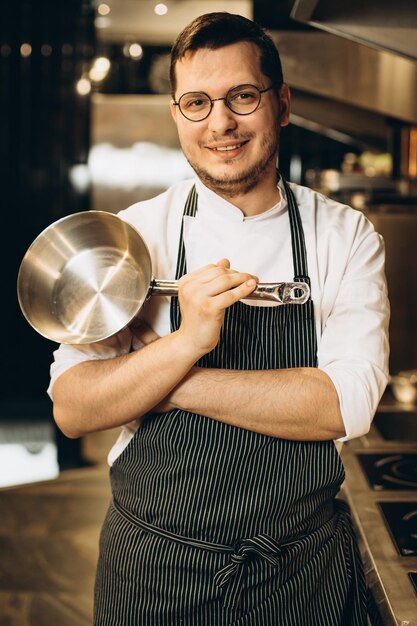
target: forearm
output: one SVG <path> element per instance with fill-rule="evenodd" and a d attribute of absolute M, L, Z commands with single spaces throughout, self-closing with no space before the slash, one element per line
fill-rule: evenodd
<path fill-rule="evenodd" d="M 198 368 L 194 367 L 172 393 L 169 397 L 170 404 L 229 424 L 271 436 L 294 440 L 325 440 L 341 438 L 345 433 L 337 393 L 330 378 L 321 370 L 315 368 L 251 371 L 238 371 Z"/>
<path fill-rule="evenodd" d="M 195 362 L 195 355 L 188 350 L 185 343 L 181 340 L 180 333 L 176 332 L 148 345 L 141 350 L 111 359 L 85 361 L 69 369 L 56 380 L 53 390 L 55 420 L 62 431 L 69 437 L 78 437 L 90 432 L 113 428 L 127 423 L 144 415 L 162 400 L 179 382 L 187 373 Z"/>
<path fill-rule="evenodd" d="M 182 314 L 182 321 L 180 329 L 160 339 L 151 329 L 133 329 L 138 336 L 143 335 L 145 346 L 142 350 L 110 359 L 85 361 L 69 369 L 57 379 L 53 387 L 55 421 L 68 437 L 77 437 L 89 432 L 107 429 L 122 425 L 139 418 L 156 406 L 175 388 L 201 356 L 213 349 L 218 342 L 225 309 L 251 293 L 256 286 L 256 280 L 250 274 L 231 271 L 228 259 L 224 259 L 215 264 L 208 265 L 179 279 L 179 298 Z"/>

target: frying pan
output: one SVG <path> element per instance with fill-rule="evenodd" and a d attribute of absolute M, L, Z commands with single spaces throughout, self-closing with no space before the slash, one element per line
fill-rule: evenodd
<path fill-rule="evenodd" d="M 115 334 L 130 324 L 138 314 L 146 299 L 154 295 L 178 295 L 178 281 L 155 279 L 152 274 L 151 257 L 145 242 L 137 230 L 116 215 L 108 212 L 91 210 L 70 215 L 58 220 L 41 232 L 28 249 L 20 265 L 17 282 L 18 301 L 22 312 L 31 326 L 41 335 L 55 342 L 67 344 L 85 344 L 101 341 Z M 280 304 L 303 304 L 310 297 L 309 285 L 301 283 L 270 283 L 258 284 L 256 290 L 248 297 L 274 301 Z"/>

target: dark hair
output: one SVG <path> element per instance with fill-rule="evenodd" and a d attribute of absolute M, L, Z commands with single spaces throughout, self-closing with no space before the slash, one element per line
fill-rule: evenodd
<path fill-rule="evenodd" d="M 279 89 L 283 82 L 283 76 L 281 63 L 278 51 L 273 41 L 263 28 L 254 22 L 240 15 L 223 12 L 213 12 L 199 16 L 183 29 L 177 38 L 171 50 L 170 77 L 172 95 L 174 96 L 176 87 L 175 67 L 178 60 L 182 59 L 188 51 L 195 51 L 202 48 L 217 49 L 235 43 L 245 41 L 254 43 L 260 49 L 260 60 L 262 73 L 270 78 L 271 82 Z"/>

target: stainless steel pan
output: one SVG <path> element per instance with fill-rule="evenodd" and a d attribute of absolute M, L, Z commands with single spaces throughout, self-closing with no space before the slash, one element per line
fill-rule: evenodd
<path fill-rule="evenodd" d="M 101 211 L 88 211 L 70 215 L 57 221 L 44 230 L 34 241 L 25 254 L 19 270 L 17 286 L 20 307 L 29 324 L 41 335 L 55 342 L 67 344 L 84 344 L 98 342 L 115 334 L 130 324 L 138 314 L 145 300 L 152 295 L 178 295 L 178 281 L 156 280 L 152 274 L 151 259 L 147 246 L 138 232 L 130 225 L 114 214 Z M 261 283 L 249 297 L 274 301 L 281 304 L 302 304 L 309 298 L 310 292 L 307 283 Z"/>

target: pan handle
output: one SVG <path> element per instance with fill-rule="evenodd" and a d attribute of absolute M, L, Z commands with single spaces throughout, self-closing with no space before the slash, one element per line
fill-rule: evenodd
<path fill-rule="evenodd" d="M 162 280 L 152 279 L 147 297 L 148 298 L 154 295 L 159 295 L 174 296 L 178 295 L 178 281 L 174 280 Z"/>
<path fill-rule="evenodd" d="M 310 297 L 310 286 L 305 282 L 283 282 L 279 283 L 258 283 L 257 288 L 246 298 L 251 299 L 274 301 L 279 304 L 303 304 L 307 302 Z"/>
<path fill-rule="evenodd" d="M 273 301 L 279 304 L 304 304 L 310 298 L 310 288 L 308 284 L 304 282 L 282 282 L 278 283 L 258 283 L 257 288 L 245 299 L 251 299 Z M 160 295 L 173 296 L 178 295 L 178 281 L 172 280 L 162 280 L 152 279 L 149 291 L 147 296 Z"/>

